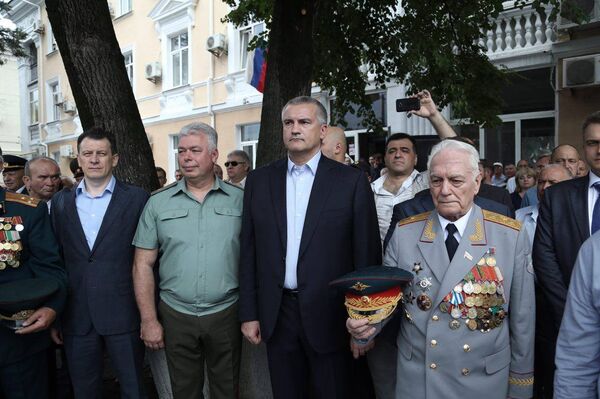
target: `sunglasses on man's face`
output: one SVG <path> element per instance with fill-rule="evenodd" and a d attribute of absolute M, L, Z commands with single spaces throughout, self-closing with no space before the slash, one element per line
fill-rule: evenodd
<path fill-rule="evenodd" d="M 227 167 L 236 167 L 240 164 L 245 164 L 245 162 L 232 161 L 228 161 L 223 164 Z"/>

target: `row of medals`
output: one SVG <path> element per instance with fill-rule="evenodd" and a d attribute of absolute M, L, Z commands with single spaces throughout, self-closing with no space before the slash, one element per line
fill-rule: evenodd
<path fill-rule="evenodd" d="M 22 221 L 20 217 L 15 217 L 11 218 L 0 218 L 0 270 L 4 270 L 8 267 L 17 268 L 20 266 L 20 255 L 23 248 L 20 238 L 19 232 L 23 230 Z"/>
<path fill-rule="evenodd" d="M 460 319 L 464 319 L 467 326 L 470 330 L 478 330 L 486 332 L 501 325 L 507 313 L 502 306 L 506 303 L 504 295 L 503 279 L 500 269 L 496 266 L 495 249 L 491 247 L 465 277 L 462 282 L 456 285 L 453 290 L 445 296 L 439 306 L 440 312 L 449 313 L 452 319 L 449 323 L 449 327 L 454 330 L 459 328 L 461 324 Z M 418 308 L 426 312 L 433 306 L 432 300 L 426 292 L 432 284 L 430 277 L 422 277 L 417 284 L 422 291 L 416 298 Z M 412 270 L 418 274 L 422 269 L 418 263 Z M 411 292 L 407 300 L 411 302 L 414 297 Z M 412 319 L 408 314 L 407 318 Z"/>

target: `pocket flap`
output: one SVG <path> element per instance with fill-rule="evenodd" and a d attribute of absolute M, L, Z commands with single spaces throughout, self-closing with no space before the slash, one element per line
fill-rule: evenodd
<path fill-rule="evenodd" d="M 179 209 L 177 210 L 168 210 L 161 213 L 159 217 L 159 220 L 166 220 L 179 218 L 186 217 L 188 214 L 188 210 L 184 209 Z"/>
<path fill-rule="evenodd" d="M 493 374 L 506 367 L 510 364 L 511 356 L 510 347 L 506 346 L 505 348 L 494 354 L 485 357 L 485 366 L 487 374 Z"/>
<path fill-rule="evenodd" d="M 242 216 L 242 211 L 241 209 L 233 208 L 226 208 L 216 207 L 215 209 L 215 213 L 222 215 L 233 216 Z"/>

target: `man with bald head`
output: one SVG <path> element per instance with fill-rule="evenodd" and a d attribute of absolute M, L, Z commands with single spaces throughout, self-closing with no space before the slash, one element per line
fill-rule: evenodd
<path fill-rule="evenodd" d="M 60 173 L 60 168 L 54 159 L 46 157 L 38 157 L 30 160 L 25 164 L 23 181 L 31 197 L 46 201 L 50 207 L 50 201 L 52 197 L 59 189 L 61 184 Z"/>
<path fill-rule="evenodd" d="M 557 163 L 561 164 L 569 170 L 573 176 L 577 176 L 578 170 L 578 165 L 580 158 L 579 152 L 576 148 L 572 146 L 567 144 L 556 146 L 551 155 L 551 163 L 555 164 Z"/>
<path fill-rule="evenodd" d="M 347 151 L 347 143 L 345 135 L 344 130 L 338 127 L 334 126 L 328 126 L 325 136 L 322 140 L 321 150 L 324 155 L 329 158 L 336 161 L 341 163 L 345 163 L 345 155 Z"/>

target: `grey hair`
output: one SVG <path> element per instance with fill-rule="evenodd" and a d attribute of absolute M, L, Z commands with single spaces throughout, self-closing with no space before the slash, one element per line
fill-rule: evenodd
<path fill-rule="evenodd" d="M 559 169 L 562 171 L 571 179 L 574 177 L 571 171 L 560 163 L 551 163 L 553 164 L 549 164 L 542 169 L 543 170 L 539 172 L 539 176 L 545 170 L 547 170 L 555 168 Z"/>
<path fill-rule="evenodd" d="M 59 170 L 60 172 L 60 167 L 56 161 L 52 158 L 45 156 L 39 156 L 31 159 L 26 162 L 24 169 L 24 175 L 30 177 L 31 177 L 31 165 L 32 165 L 38 161 L 46 161 L 54 164 Z"/>
<path fill-rule="evenodd" d="M 208 143 L 208 147 L 210 151 L 217 149 L 218 141 L 218 135 L 215 129 L 209 125 L 205 123 L 201 122 L 193 122 L 181 128 L 180 132 L 178 134 L 179 139 L 186 136 L 203 134 L 207 137 Z"/>
<path fill-rule="evenodd" d="M 431 169 L 432 160 L 443 150 L 456 150 L 465 152 L 468 156 L 468 161 L 474 180 L 479 176 L 479 153 L 475 147 L 467 143 L 460 141 L 451 139 L 447 139 L 441 141 L 432 148 L 429 156 L 427 166 L 430 171 Z"/>
<path fill-rule="evenodd" d="M 290 99 L 283 108 L 281 114 L 281 118 L 283 122 L 283 116 L 288 107 L 294 105 L 308 104 L 312 104 L 316 106 L 317 110 L 317 119 L 321 125 L 327 124 L 327 112 L 325 108 L 321 102 L 311 97 L 307 96 L 301 96 Z"/>
<path fill-rule="evenodd" d="M 248 167 L 248 171 L 250 171 L 252 167 L 252 165 L 250 159 L 248 155 L 245 151 L 241 150 L 232 150 L 226 157 L 235 156 L 242 158 Z"/>

